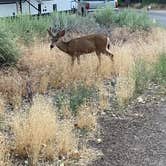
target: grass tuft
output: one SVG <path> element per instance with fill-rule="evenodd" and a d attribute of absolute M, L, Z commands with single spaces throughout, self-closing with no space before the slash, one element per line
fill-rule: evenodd
<path fill-rule="evenodd" d="M 15 138 L 15 153 L 19 155 L 20 156 L 25 156 L 29 158 L 31 164 L 36 164 L 39 158 L 41 152 L 44 147 L 48 147 L 47 152 L 48 155 L 49 153 L 49 148 L 51 151 L 50 145 L 53 145 L 54 140 L 56 136 L 57 128 L 57 124 L 55 112 L 54 112 L 52 104 L 48 101 L 47 101 L 42 97 L 37 97 L 34 99 L 34 103 L 31 107 L 28 114 L 19 113 L 14 117 L 12 126 L 12 130 L 14 134 Z"/>

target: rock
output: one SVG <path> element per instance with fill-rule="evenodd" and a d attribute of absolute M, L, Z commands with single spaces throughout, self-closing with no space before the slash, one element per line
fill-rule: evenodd
<path fill-rule="evenodd" d="M 28 160 L 26 160 L 24 161 L 25 165 L 28 165 Z"/>
<path fill-rule="evenodd" d="M 145 103 L 145 102 L 141 96 L 137 98 L 138 103 Z"/>
<path fill-rule="evenodd" d="M 99 143 L 99 144 L 103 141 L 100 139 L 101 138 L 97 139 L 97 143 Z"/>
<path fill-rule="evenodd" d="M 103 111 L 102 110 L 101 115 L 105 115 L 107 114 Z"/>

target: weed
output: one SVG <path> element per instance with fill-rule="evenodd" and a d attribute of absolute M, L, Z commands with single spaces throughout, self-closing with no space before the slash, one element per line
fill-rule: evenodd
<path fill-rule="evenodd" d="M 19 57 L 19 52 L 16 44 L 11 39 L 4 30 L 0 29 L 0 67 L 2 66 L 11 65 L 15 64 L 17 61 Z"/>
<path fill-rule="evenodd" d="M 4 135 L 1 133 L 0 134 L 0 165 L 3 166 L 10 166 L 11 164 L 9 160 L 9 153 L 6 142 Z"/>
<path fill-rule="evenodd" d="M 78 128 L 83 129 L 91 130 L 96 129 L 97 122 L 96 118 L 91 109 L 95 109 L 93 108 L 87 107 L 85 104 L 83 107 L 82 105 L 79 109 L 77 117 L 76 124 Z"/>
<path fill-rule="evenodd" d="M 56 136 L 57 128 L 56 116 L 51 103 L 45 100 L 41 97 L 38 97 L 34 99 L 34 103 L 30 109 L 28 114 L 26 115 L 21 114 L 17 114 L 14 118 L 12 126 L 12 130 L 14 134 L 15 138 L 15 153 L 21 156 L 24 156 L 29 157 L 31 163 L 34 164 L 37 162 L 41 151 L 43 147 L 47 147 L 48 145 L 47 153 L 50 156 L 49 148 L 52 152 L 52 150 L 49 145 L 54 145 L 55 140 Z"/>
<path fill-rule="evenodd" d="M 158 83 L 164 83 L 162 84 L 166 83 L 166 53 L 165 55 L 164 53 L 160 55 L 158 60 L 154 67 L 154 75 L 153 80 Z"/>

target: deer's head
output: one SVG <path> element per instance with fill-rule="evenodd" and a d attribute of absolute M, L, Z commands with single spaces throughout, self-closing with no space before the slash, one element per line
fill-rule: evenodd
<path fill-rule="evenodd" d="M 56 34 L 54 33 L 53 32 L 51 28 L 50 28 L 46 30 L 48 31 L 48 33 L 51 38 L 51 40 L 50 49 L 54 48 L 59 39 L 65 35 L 65 30 L 59 30 Z"/>

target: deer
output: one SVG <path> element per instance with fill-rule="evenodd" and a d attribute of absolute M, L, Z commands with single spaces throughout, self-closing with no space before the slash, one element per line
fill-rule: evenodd
<path fill-rule="evenodd" d="M 98 58 L 99 63 L 99 67 L 101 64 L 101 54 L 104 54 L 110 57 L 110 58 L 113 63 L 113 59 L 114 55 L 110 52 L 110 41 L 109 37 L 103 34 L 93 34 L 84 36 L 77 38 L 72 39 L 66 42 L 62 40 L 62 36 L 63 38 L 65 34 L 65 30 L 57 30 L 59 31 L 55 34 L 52 29 L 51 26 L 48 30 L 47 28 L 48 33 L 51 38 L 51 42 L 50 47 L 51 51 L 55 46 L 58 48 L 62 51 L 68 54 L 71 58 L 71 66 L 75 65 L 74 64 L 75 59 L 77 58 L 77 62 L 79 66 L 80 64 L 80 56 L 84 54 L 88 54 L 94 52 L 95 52 Z"/>

